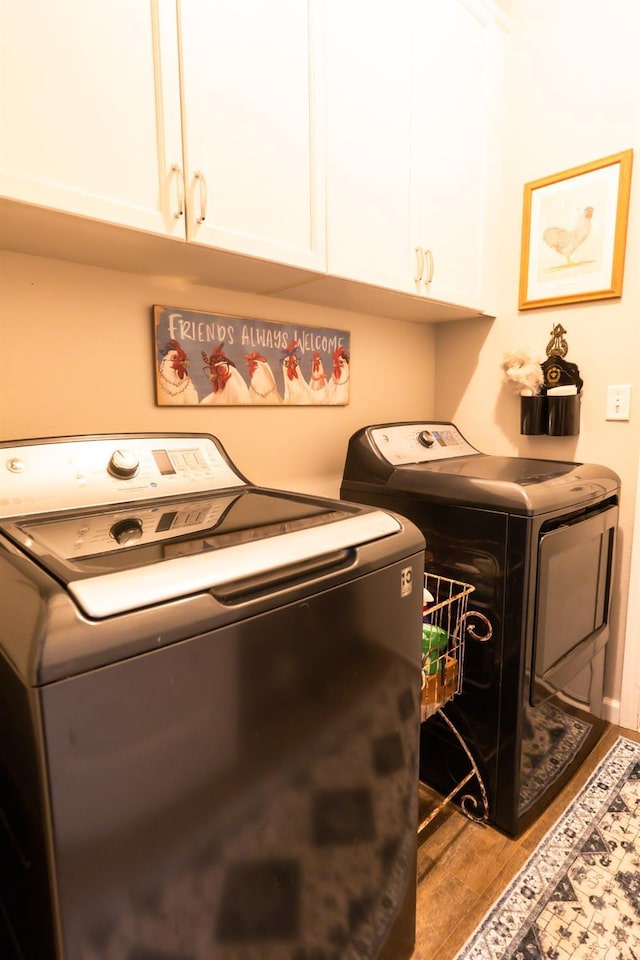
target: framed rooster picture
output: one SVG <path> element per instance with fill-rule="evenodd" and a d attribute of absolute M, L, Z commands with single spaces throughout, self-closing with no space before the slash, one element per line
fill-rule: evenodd
<path fill-rule="evenodd" d="M 154 305 L 155 380 L 157 404 L 163 406 L 183 405 L 194 406 L 227 406 L 250 405 L 341 406 L 350 403 L 350 333 L 340 330 L 211 313 L 169 306 Z"/>
<path fill-rule="evenodd" d="M 626 151 L 525 184 L 523 216 L 519 300 L 520 310 L 622 296 L 623 279 L 633 151 Z"/>

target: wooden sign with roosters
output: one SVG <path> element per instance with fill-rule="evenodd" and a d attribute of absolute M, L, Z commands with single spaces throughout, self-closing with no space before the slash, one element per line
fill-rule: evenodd
<path fill-rule="evenodd" d="M 350 394 L 350 333 L 340 330 L 201 312 L 166 306 L 154 305 L 156 365 L 156 392 L 158 405 L 299 405 L 333 406 L 349 404 Z"/>

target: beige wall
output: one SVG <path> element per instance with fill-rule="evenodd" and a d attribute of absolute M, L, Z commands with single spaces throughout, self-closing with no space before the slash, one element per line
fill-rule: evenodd
<path fill-rule="evenodd" d="M 640 216 L 640 86 L 640 4 L 635 0 L 614 0 L 605 6 L 595 0 L 515 0 L 507 72 L 507 104 L 500 208 L 494 212 L 500 223 L 500 288 L 498 318 L 491 324 L 469 322 L 437 328 L 436 414 L 454 419 L 472 442 L 486 452 L 605 463 L 622 477 L 621 521 L 618 548 L 618 576 L 613 614 L 614 634 L 607 661 L 607 694 L 614 702 L 619 698 L 640 428 Z M 635 150 L 623 299 L 517 312 L 523 184 L 629 148 Z M 544 350 L 553 325 L 560 322 L 566 327 L 570 361 L 577 363 L 584 381 L 580 435 L 573 438 L 520 437 L 518 399 L 503 385 L 500 364 L 504 352 L 526 345 Z M 632 384 L 631 420 L 627 423 L 605 421 L 606 385 Z"/>
<path fill-rule="evenodd" d="M 430 417 L 433 412 L 434 376 L 434 334 L 431 326 L 406 323 L 252 295 L 148 278 L 14 253 L 0 252 L 0 336 L 3 373 L 0 389 L 0 437 L 11 438 L 109 432 L 185 430 L 211 432 L 219 438 L 238 467 L 255 483 L 338 496 L 348 437 L 366 423 Z M 351 402 L 347 407 L 305 408 L 171 408 L 155 406 L 152 304 L 160 304 L 341 329 L 351 331 Z"/>

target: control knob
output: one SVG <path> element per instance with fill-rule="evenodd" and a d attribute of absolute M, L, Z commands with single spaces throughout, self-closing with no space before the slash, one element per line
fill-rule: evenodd
<path fill-rule="evenodd" d="M 12 457 L 7 461 L 6 466 L 9 471 L 15 474 L 19 474 L 25 471 L 26 465 L 24 461 L 18 457 Z"/>
<path fill-rule="evenodd" d="M 116 542 L 120 546 L 128 546 L 140 540 L 143 533 L 143 523 L 137 518 L 131 517 L 122 519 L 113 524 L 110 530 L 110 535 Z"/>
<path fill-rule="evenodd" d="M 118 479 L 128 479 L 133 477 L 138 473 L 139 465 L 139 461 L 135 454 L 126 449 L 116 449 L 111 456 L 107 468 L 109 474 Z"/>
<path fill-rule="evenodd" d="M 427 430 L 423 430 L 418 433 L 417 438 L 420 444 L 428 448 L 432 447 L 434 443 L 434 439 L 431 433 Z"/>

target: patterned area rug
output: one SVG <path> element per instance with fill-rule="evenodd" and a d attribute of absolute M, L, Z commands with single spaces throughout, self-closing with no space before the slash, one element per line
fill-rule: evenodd
<path fill-rule="evenodd" d="M 565 813 L 552 828 L 502 896 L 492 908 L 455 960 L 640 960 L 640 744 L 620 737 Z"/>

